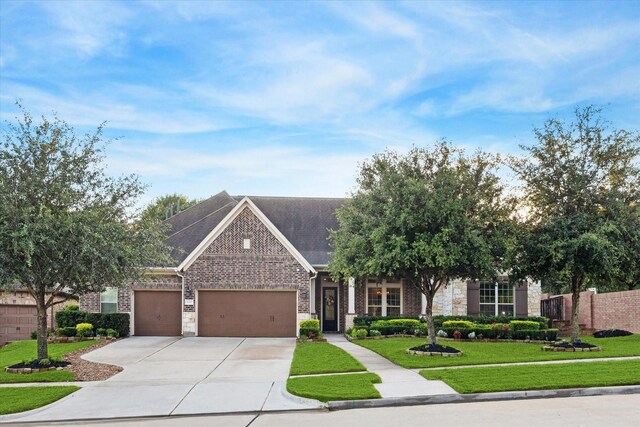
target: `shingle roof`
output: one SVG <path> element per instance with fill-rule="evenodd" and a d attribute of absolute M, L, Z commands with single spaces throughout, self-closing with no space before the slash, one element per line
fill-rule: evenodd
<path fill-rule="evenodd" d="M 248 196 L 265 215 L 280 231 L 311 265 L 315 266 L 326 265 L 330 260 L 328 239 L 328 228 L 337 229 L 338 224 L 335 214 L 336 209 L 342 205 L 345 199 L 329 198 L 281 197 Z M 244 196 L 231 196 L 224 191 L 164 221 L 172 226 L 165 243 L 175 248 L 171 256 L 181 263 L 220 222 Z"/>

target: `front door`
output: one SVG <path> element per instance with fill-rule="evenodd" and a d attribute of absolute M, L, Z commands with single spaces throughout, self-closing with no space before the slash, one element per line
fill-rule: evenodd
<path fill-rule="evenodd" d="M 322 290 L 322 315 L 323 313 L 322 322 L 322 330 L 326 332 L 338 332 L 338 287 L 324 287 Z"/>

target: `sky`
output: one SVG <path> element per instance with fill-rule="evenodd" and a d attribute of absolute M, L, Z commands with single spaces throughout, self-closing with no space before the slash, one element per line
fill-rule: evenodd
<path fill-rule="evenodd" d="M 0 119 L 13 122 L 17 114 L 16 99 L 34 115 L 56 113 L 83 134 L 106 120 L 106 137 L 119 139 L 108 145 L 106 162 L 109 175 L 136 173 L 150 186 L 141 203 L 163 194 L 178 192 L 194 198 L 204 198 L 226 189 L 231 194 L 343 197 L 354 189 L 359 163 L 387 148 L 405 152 L 412 146 L 429 146 L 443 137 L 470 151 L 478 149 L 505 154 L 521 154 L 520 145 L 534 142 L 532 129 L 551 117 L 570 119 L 576 106 L 601 105 L 615 128 L 640 129 L 640 1 L 504 2 L 319 2 L 95 1 L 73 2 L 0 0 Z"/>

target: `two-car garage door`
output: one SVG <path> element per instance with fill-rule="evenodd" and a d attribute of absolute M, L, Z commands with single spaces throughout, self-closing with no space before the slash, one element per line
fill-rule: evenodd
<path fill-rule="evenodd" d="M 252 291 L 200 290 L 197 295 L 198 336 L 243 337 L 294 337 L 297 331 L 297 295 L 296 291 Z M 182 291 L 145 291 L 141 290 L 134 293 L 134 335 L 167 336 L 176 336 L 182 333 Z"/>
<path fill-rule="evenodd" d="M 297 311 L 297 295 L 295 291 L 198 291 L 198 336 L 257 337 L 291 337 L 296 335 Z"/>

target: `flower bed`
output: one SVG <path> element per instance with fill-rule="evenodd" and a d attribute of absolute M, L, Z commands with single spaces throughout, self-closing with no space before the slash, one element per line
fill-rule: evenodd
<path fill-rule="evenodd" d="M 61 370 L 69 364 L 69 362 L 63 361 L 52 360 L 48 360 L 44 363 L 38 360 L 34 360 L 29 362 L 22 362 L 5 368 L 5 372 L 9 373 L 22 374 L 27 374 L 57 370 Z"/>
<path fill-rule="evenodd" d="M 550 345 L 541 347 L 543 351 L 570 352 L 585 352 L 602 351 L 601 347 L 597 346 L 587 343 L 580 342 L 572 343 L 562 342 L 560 343 L 554 343 Z"/>

